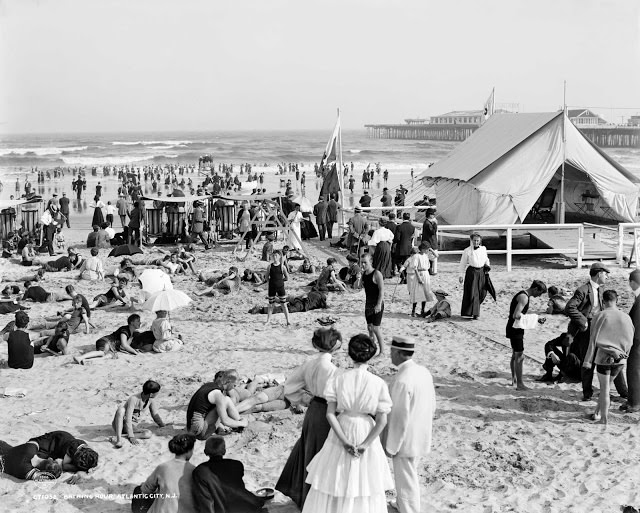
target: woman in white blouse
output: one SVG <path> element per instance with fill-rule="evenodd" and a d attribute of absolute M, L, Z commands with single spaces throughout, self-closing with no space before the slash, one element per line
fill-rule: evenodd
<path fill-rule="evenodd" d="M 332 362 L 332 356 L 341 346 L 342 337 L 339 331 L 333 328 L 319 328 L 313 333 L 312 344 L 320 353 L 295 369 L 285 382 L 284 389 L 285 397 L 295 408 L 302 404 L 305 393 L 313 396 L 303 422 L 301 436 L 294 446 L 276 485 L 276 489 L 289 496 L 301 510 L 311 486 L 305 482 L 307 475 L 307 466 L 322 447 L 330 431 L 330 426 L 326 417 L 327 409 L 327 402 L 323 394 L 328 380 L 336 373 L 337 369 Z"/>
<path fill-rule="evenodd" d="M 478 233 L 474 233 L 470 236 L 471 244 L 463 252 L 460 263 L 460 270 L 459 283 L 464 282 L 461 312 L 462 317 L 472 317 L 478 320 L 480 313 L 480 306 L 486 296 L 487 292 L 485 288 L 485 273 L 488 272 L 490 264 L 486 249 L 482 244 L 482 238 Z"/>
<path fill-rule="evenodd" d="M 102 281 L 104 280 L 104 272 L 102 260 L 98 256 L 99 252 L 98 248 L 95 248 L 91 248 L 91 257 L 90 257 L 84 261 L 80 270 L 80 274 L 79 279 L 89 280 L 93 281 L 97 280 Z"/>
<path fill-rule="evenodd" d="M 388 463 L 379 436 L 387 422 L 387 414 L 391 411 L 392 403 L 386 383 L 379 377 L 369 372 L 366 364 L 377 352 L 377 345 L 368 335 L 360 334 L 350 338 L 348 352 L 354 363 L 354 368 L 337 373 L 328 381 L 324 392 L 327 402 L 327 419 L 332 429 L 322 448 L 309 464 L 307 482 L 312 485 L 301 513 L 387 513 L 385 491 L 394 488 Z"/>

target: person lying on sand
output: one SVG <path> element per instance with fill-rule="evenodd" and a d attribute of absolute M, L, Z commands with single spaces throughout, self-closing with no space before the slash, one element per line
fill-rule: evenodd
<path fill-rule="evenodd" d="M 147 409 L 155 422 L 159 427 L 165 427 L 165 424 L 159 414 L 154 399 L 159 393 L 161 388 L 160 384 L 151 380 L 147 380 L 143 385 L 142 392 L 132 395 L 123 403 L 118 406 L 112 422 L 112 426 L 116 436 L 110 440 L 116 448 L 120 448 L 124 446 L 123 437 L 126 437 L 132 445 L 138 445 L 138 439 L 147 439 L 151 438 L 152 434 L 150 430 L 142 429 L 138 428 L 138 423 L 140 419 L 140 415 Z"/>
<path fill-rule="evenodd" d="M 22 298 L 23 302 L 28 300 L 41 303 L 64 301 L 68 299 L 68 298 L 61 294 L 56 292 L 48 292 L 43 288 L 37 285 L 34 285 L 29 281 L 24 282 L 25 292 Z"/>
<path fill-rule="evenodd" d="M 246 282 L 251 284 L 258 285 L 265 283 L 266 277 L 263 272 L 255 271 L 249 269 L 245 269 L 243 275 L 241 279 L 242 282 Z"/>
<path fill-rule="evenodd" d="M 41 336 L 50 336 L 55 334 L 55 329 L 60 322 L 64 321 L 67 325 L 70 334 L 77 333 L 80 325 L 84 323 L 85 329 L 85 334 L 88 334 L 90 325 L 89 317 L 89 313 L 84 305 L 82 301 L 82 297 L 79 294 L 73 297 L 71 309 L 64 311 L 58 312 L 58 316 L 54 317 L 49 317 L 45 319 L 45 324 L 44 329 L 40 333 Z"/>
<path fill-rule="evenodd" d="M 73 358 L 74 362 L 79 364 L 84 365 L 85 360 L 110 357 L 117 358 L 117 352 L 124 352 L 136 356 L 141 352 L 132 348 L 131 344 L 134 332 L 140 328 L 141 323 L 139 314 L 133 314 L 128 317 L 126 326 L 122 326 L 111 334 L 101 338 L 96 341 L 96 350 L 88 352 L 81 356 L 76 356 Z"/>
<path fill-rule="evenodd" d="M 35 444 L 38 449 L 37 453 L 39 457 L 48 458 L 52 458 L 60 463 L 64 472 L 71 472 L 76 474 L 65 481 L 67 484 L 76 484 L 86 477 L 98 464 L 99 456 L 97 452 L 87 445 L 85 441 L 76 438 L 71 434 L 65 431 L 52 431 L 36 437 L 29 439 L 28 443 Z"/>
<path fill-rule="evenodd" d="M 237 267 L 230 267 L 227 275 L 216 282 L 211 287 L 199 292 L 194 292 L 198 296 L 210 295 L 215 297 L 217 291 L 221 291 L 226 294 L 238 292 L 240 289 L 240 283 L 241 279 Z"/>
<path fill-rule="evenodd" d="M 237 386 L 229 392 L 229 396 L 234 402 L 239 413 L 252 413 L 274 411 L 287 409 L 291 403 L 284 397 L 284 384 L 278 385 L 268 382 L 263 381 L 260 376 L 256 376 L 254 380 L 250 380 L 245 384 Z"/>
<path fill-rule="evenodd" d="M 68 255 L 59 257 L 58 259 L 41 262 L 43 271 L 52 272 L 70 271 L 73 270 L 78 269 L 82 266 L 83 260 L 74 248 L 67 248 Z"/>
<path fill-rule="evenodd" d="M 37 445 L 31 443 L 27 443 L 15 446 L 0 440 L 0 467 L 3 473 L 14 477 L 21 480 L 46 481 L 58 479 L 62 474 L 62 465 L 52 458 L 44 458 L 37 456 L 38 449 Z"/>
<path fill-rule="evenodd" d="M 300 273 L 309 274 L 315 274 L 316 270 L 316 267 L 310 262 L 308 258 L 304 258 L 303 262 L 298 269 L 299 274 Z"/>
<path fill-rule="evenodd" d="M 286 299 L 287 308 L 289 313 L 305 312 L 311 310 L 327 308 L 327 293 L 312 290 L 307 295 L 297 296 L 289 295 Z M 251 314 L 268 314 L 268 307 L 264 306 L 256 305 L 247 312 Z M 282 305 L 273 305 L 273 314 L 283 313 Z"/>

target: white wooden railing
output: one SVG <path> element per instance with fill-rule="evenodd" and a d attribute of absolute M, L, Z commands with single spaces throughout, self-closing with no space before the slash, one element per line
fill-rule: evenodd
<path fill-rule="evenodd" d="M 579 223 L 569 223 L 565 224 L 506 224 L 484 225 L 439 225 L 439 237 L 443 238 L 447 237 L 449 232 L 497 231 L 506 233 L 506 249 L 488 250 L 487 254 L 506 254 L 506 261 L 507 273 L 512 271 L 512 255 L 557 254 L 561 254 L 574 257 L 579 269 L 582 265 L 582 261 L 584 257 L 584 225 Z M 513 249 L 513 231 L 527 232 L 533 230 L 567 230 L 575 232 L 575 246 L 566 248 L 553 248 L 545 249 L 539 248 Z M 427 209 L 428 205 L 412 205 L 414 206 L 366 207 L 359 207 L 363 212 L 388 211 L 408 210 Z M 464 250 L 440 250 L 440 255 L 461 255 Z M 413 222 L 414 226 L 421 228 L 422 224 Z M 637 230 L 640 234 L 640 224 L 636 224 Z M 354 210 L 350 208 L 344 211 L 351 212 Z"/>

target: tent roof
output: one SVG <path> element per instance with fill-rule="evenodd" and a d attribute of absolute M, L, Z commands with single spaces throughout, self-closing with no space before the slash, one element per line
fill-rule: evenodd
<path fill-rule="evenodd" d="M 437 177 L 442 177 L 455 180 L 470 181 L 486 168 L 555 118 L 562 115 L 562 111 L 553 113 L 515 114 L 509 113 L 493 115 L 470 137 L 463 142 L 449 155 L 426 170 L 422 176 Z"/>

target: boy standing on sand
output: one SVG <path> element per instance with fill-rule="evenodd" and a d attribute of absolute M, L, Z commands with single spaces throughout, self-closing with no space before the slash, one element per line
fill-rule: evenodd
<path fill-rule="evenodd" d="M 270 323 L 274 303 L 280 303 L 285 315 L 287 327 L 290 325 L 284 281 L 288 280 L 289 276 L 288 270 L 282 262 L 282 252 L 279 250 L 275 250 L 272 255 L 272 262 L 267 269 L 268 293 L 268 311 L 266 324 Z"/>
<path fill-rule="evenodd" d="M 523 384 L 524 338 L 524 330 L 527 325 L 523 322 L 528 310 L 530 297 L 539 297 L 547 291 L 546 285 L 542 282 L 538 280 L 534 280 L 528 289 L 519 291 L 513 298 L 510 305 L 509 317 L 506 328 L 506 337 L 510 340 L 513 351 L 510 364 L 512 376 L 512 384 L 515 384 L 518 390 L 530 390 Z M 537 322 L 541 324 L 545 322 L 544 318 L 537 319 L 536 315 Z"/>
<path fill-rule="evenodd" d="M 161 386 L 156 381 L 149 380 L 144 383 L 142 392 L 131 396 L 122 404 L 118 408 L 113 419 L 112 426 L 116 435 L 115 440 L 112 438 L 111 440 L 116 448 L 121 448 L 124 444 L 122 439 L 123 435 L 127 438 L 132 445 L 138 445 L 138 439 L 149 439 L 152 435 L 151 431 L 147 430 L 138 429 L 137 426 L 141 413 L 148 408 L 153 419 L 160 428 L 165 426 L 157 410 L 155 402 L 153 400 L 159 393 Z"/>

